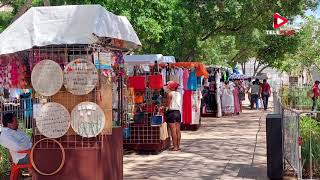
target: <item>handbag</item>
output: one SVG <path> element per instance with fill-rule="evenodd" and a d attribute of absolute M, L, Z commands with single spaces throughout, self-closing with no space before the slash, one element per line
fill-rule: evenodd
<path fill-rule="evenodd" d="M 146 112 L 151 113 L 153 113 L 156 106 L 155 104 L 146 104 L 146 109 L 145 107 L 146 111 Z"/>
<path fill-rule="evenodd" d="M 169 137 L 167 124 L 165 121 L 162 125 L 161 123 L 160 130 L 160 140 L 165 140 Z"/>
<path fill-rule="evenodd" d="M 158 113 L 155 112 L 158 107 L 156 106 L 155 105 L 154 112 L 153 116 L 151 116 L 151 123 L 150 121 L 151 126 L 161 126 L 161 125 L 164 121 L 164 120 L 163 116 L 159 114 L 159 110 Z"/>
<path fill-rule="evenodd" d="M 135 104 L 140 104 L 144 102 L 143 94 L 142 96 L 140 93 L 141 92 L 137 92 L 134 97 L 134 99 L 133 99 Z"/>
<path fill-rule="evenodd" d="M 158 90 L 163 88 L 163 82 L 162 75 L 149 75 L 148 78 L 149 84 L 149 88 L 154 90 Z"/>
<path fill-rule="evenodd" d="M 140 111 L 140 112 L 135 113 L 134 118 L 134 123 L 137 124 L 146 124 L 148 119 L 148 117 L 146 113 Z"/>
<path fill-rule="evenodd" d="M 312 89 L 307 92 L 307 96 L 312 99 L 313 97 L 314 99 L 314 93 Z"/>
<path fill-rule="evenodd" d="M 145 90 L 146 86 L 145 85 L 145 76 L 132 76 L 128 77 L 128 86 L 129 88 L 133 88 L 135 90 Z"/>

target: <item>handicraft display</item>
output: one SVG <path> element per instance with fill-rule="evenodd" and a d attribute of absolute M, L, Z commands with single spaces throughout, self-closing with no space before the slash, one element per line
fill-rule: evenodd
<path fill-rule="evenodd" d="M 57 93 L 61 88 L 63 84 L 63 72 L 58 63 L 55 62 L 51 60 L 43 60 L 36 64 L 32 71 L 31 78 L 32 85 L 36 92 L 44 96 L 51 96 Z"/>
<path fill-rule="evenodd" d="M 65 67 L 64 72 L 64 85 L 67 90 L 71 93 L 75 95 L 84 95 L 90 93 L 96 86 L 98 82 L 98 72 L 94 64 L 84 59 L 78 59 L 71 62 Z"/>

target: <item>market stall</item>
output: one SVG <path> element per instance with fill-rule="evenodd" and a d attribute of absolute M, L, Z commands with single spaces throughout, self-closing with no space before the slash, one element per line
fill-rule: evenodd
<path fill-rule="evenodd" d="M 170 139 L 168 135 L 167 123 L 164 121 L 163 112 L 160 111 L 160 108 L 163 104 L 163 95 L 164 97 L 163 87 L 166 81 L 166 75 L 161 73 L 161 70 L 158 64 L 169 63 L 174 63 L 175 61 L 174 57 L 170 56 L 164 56 L 160 54 L 153 54 L 149 55 L 133 55 L 124 57 L 127 70 L 127 91 L 125 94 L 125 103 L 127 106 L 126 119 L 123 123 L 124 137 L 124 148 L 128 150 L 149 151 L 159 152 L 168 148 L 170 144 Z"/>
<path fill-rule="evenodd" d="M 179 62 L 164 66 L 166 69 L 167 80 L 174 81 L 179 84 L 178 92 L 180 92 L 182 97 L 182 107 L 181 111 L 182 117 L 182 121 L 181 130 L 196 130 L 200 127 L 201 123 L 201 102 L 202 96 L 203 80 L 208 78 L 208 73 L 203 63 L 196 62 Z"/>
<path fill-rule="evenodd" d="M 207 80 L 206 78 L 203 84 L 204 87 L 202 91 L 202 96 L 203 96 L 201 104 L 201 117 L 220 117 L 222 116 L 221 109 L 221 101 L 220 96 L 221 92 L 220 91 L 221 83 L 223 75 L 223 70 L 221 67 L 217 67 L 209 66 L 211 67 L 206 67 L 208 74 L 209 74 Z"/>
<path fill-rule="evenodd" d="M 34 168 L 33 179 L 54 179 L 67 180 L 94 179 L 100 180 L 111 179 L 117 180 L 123 178 L 123 164 L 122 129 L 120 125 L 124 117 L 123 98 L 123 79 L 125 73 L 124 66 L 123 52 L 133 51 L 142 45 L 128 20 L 124 17 L 117 16 L 107 11 L 101 5 L 81 5 L 73 6 L 34 7 L 29 10 L 0 34 L 0 53 L 1 67 L 7 67 L 2 76 L 2 85 L 7 87 L 14 86 L 21 88 L 32 88 L 33 116 L 33 147 L 31 153 L 31 161 Z M 21 72 L 25 76 L 20 76 Z"/>

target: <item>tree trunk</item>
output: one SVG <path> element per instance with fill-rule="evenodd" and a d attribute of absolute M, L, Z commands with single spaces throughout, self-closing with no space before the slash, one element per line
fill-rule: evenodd
<path fill-rule="evenodd" d="M 256 65 L 256 61 L 257 62 L 255 59 L 254 67 L 254 71 L 253 76 L 256 76 L 259 72 L 259 68 L 260 68 L 262 64 L 258 61 L 258 65 Z"/>
<path fill-rule="evenodd" d="M 258 74 L 263 73 L 261 72 L 270 66 L 268 65 L 266 65 L 260 69 L 257 73 Z"/>
<path fill-rule="evenodd" d="M 19 9 L 17 13 L 14 17 L 11 23 L 12 23 L 27 11 L 32 5 L 32 0 L 27 0 L 23 6 Z"/>
<path fill-rule="evenodd" d="M 43 0 L 44 6 L 50 6 L 50 0 Z"/>
<path fill-rule="evenodd" d="M 246 62 L 242 62 L 244 63 L 241 63 L 242 69 L 243 74 L 246 74 Z"/>
<path fill-rule="evenodd" d="M 1 6 L 0 4 L 0 8 L 1 8 L 10 4 L 11 2 L 11 0 L 5 0 L 7 1 L 2 1 Z"/>

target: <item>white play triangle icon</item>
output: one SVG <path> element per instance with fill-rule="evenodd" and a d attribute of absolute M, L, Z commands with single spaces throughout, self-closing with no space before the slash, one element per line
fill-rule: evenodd
<path fill-rule="evenodd" d="M 275 13 L 273 17 L 273 25 L 274 29 L 278 28 L 284 25 L 288 22 L 288 20 L 277 13 Z"/>
<path fill-rule="evenodd" d="M 280 24 L 285 21 L 281 20 L 283 19 L 277 18 L 277 24 Z"/>

